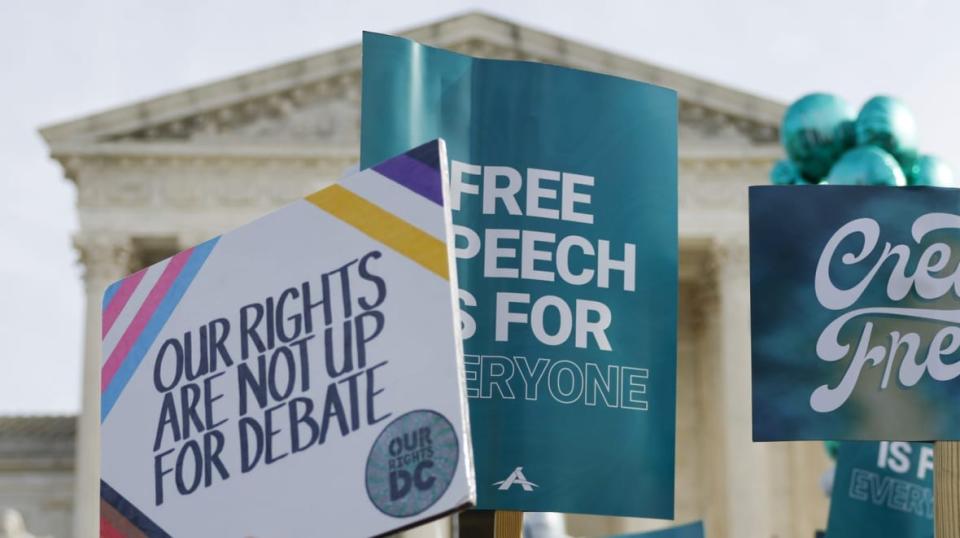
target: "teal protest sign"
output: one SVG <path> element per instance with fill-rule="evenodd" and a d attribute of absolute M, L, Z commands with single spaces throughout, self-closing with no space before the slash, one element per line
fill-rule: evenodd
<path fill-rule="evenodd" d="M 960 189 L 926 187 L 810 186 L 770 186 L 750 188 L 750 241 L 754 439 L 760 441 L 812 439 L 922 441 L 960 439 L 960 391 L 956 390 L 960 361 Z"/>
<path fill-rule="evenodd" d="M 480 60 L 389 36 L 364 34 L 361 167 L 435 137 L 447 139 L 467 379 L 480 508 L 568 512 L 670 518 L 673 512 L 677 271 L 677 99 L 673 91 L 619 78 L 528 62 Z"/>
<path fill-rule="evenodd" d="M 878 536 L 898 536 L 918 538 L 934 538 L 933 467 L 933 445 L 929 443 L 883 442 L 845 442 L 840 445 L 835 475 L 826 538 L 870 538 Z"/>

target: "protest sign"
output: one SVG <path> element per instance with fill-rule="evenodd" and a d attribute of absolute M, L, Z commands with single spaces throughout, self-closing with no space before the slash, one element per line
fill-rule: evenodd
<path fill-rule="evenodd" d="M 401 528 L 471 505 L 474 495 L 456 299 L 456 279 L 442 142 L 435 141 L 341 181 L 237 229 L 161 261 L 107 288 L 103 304 L 101 535 L 105 536 L 194 537 L 223 536 L 373 536 Z"/>
<path fill-rule="evenodd" d="M 440 135 L 447 140 L 451 166 L 451 197 L 461 289 L 460 302 L 480 508 L 531 511 L 553 511 L 668 518 L 673 515 L 677 293 L 677 99 L 674 91 L 615 77 L 528 62 L 477 59 L 389 36 L 364 34 L 361 165 L 366 165 Z"/>
<path fill-rule="evenodd" d="M 863 440 L 939 440 L 960 438 L 960 393 L 956 389 L 956 379 L 960 374 L 960 281 L 958 275 L 960 228 L 960 191 L 946 188 L 841 186 L 773 187 L 750 188 L 750 241 L 754 439 L 760 441 L 812 439 Z"/>
<path fill-rule="evenodd" d="M 826 538 L 871 538 L 879 536 L 897 536 L 921 538 L 934 538 L 934 506 L 933 501 L 934 453 L 932 443 L 883 442 L 845 442 L 840 445 L 833 487 Z"/>

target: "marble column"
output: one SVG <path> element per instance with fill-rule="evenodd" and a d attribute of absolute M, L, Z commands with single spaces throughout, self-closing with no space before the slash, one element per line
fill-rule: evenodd
<path fill-rule="evenodd" d="M 713 500 L 723 504 L 719 511 L 721 535 L 730 538 L 771 536 L 776 516 L 770 509 L 783 509 L 786 505 L 779 505 L 769 498 L 769 487 L 768 446 L 752 442 L 750 311 L 748 248 L 745 233 L 727 237 L 718 238 L 712 250 L 715 293 L 715 308 L 710 319 L 713 356 L 712 373 L 715 377 L 714 402 L 719 405 L 716 410 L 722 420 L 722 427 L 716 432 L 720 442 L 714 445 L 719 453 L 710 458 L 714 466 L 721 466 L 723 475 L 722 499 Z"/>
<path fill-rule="evenodd" d="M 99 500 L 100 446 L 99 427 L 100 423 L 101 307 L 103 292 L 108 285 L 126 275 L 128 271 L 131 248 L 128 238 L 110 238 L 101 236 L 90 235 L 78 237 L 75 242 L 84 268 L 84 279 L 86 296 L 84 346 L 82 373 L 82 401 L 77 430 L 74 517 L 74 538 L 92 538 L 99 535 Z"/>
<path fill-rule="evenodd" d="M 799 536 L 813 536 L 816 530 L 825 530 L 829 508 L 829 498 L 822 489 L 821 478 L 832 466 L 832 462 L 828 456 L 823 443 L 819 441 L 788 442 L 789 447 L 792 473 L 790 482 L 793 501 L 790 511 L 794 518 L 792 531 L 788 535 Z"/>

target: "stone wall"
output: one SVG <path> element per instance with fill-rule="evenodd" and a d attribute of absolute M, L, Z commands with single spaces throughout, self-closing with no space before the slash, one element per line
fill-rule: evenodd
<path fill-rule="evenodd" d="M 0 417 L 0 514 L 6 509 L 14 509 L 22 516 L 28 531 L 39 538 L 67 538 L 71 536 L 74 483 L 74 449 L 76 417 L 68 416 L 59 417 Z M 0 528 L 0 537 L 4 529 Z"/>

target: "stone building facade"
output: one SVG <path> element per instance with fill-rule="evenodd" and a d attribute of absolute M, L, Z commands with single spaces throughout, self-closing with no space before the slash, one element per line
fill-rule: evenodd
<path fill-rule="evenodd" d="M 35 416 L 30 417 L 0 417 L 0 538 L 8 538 L 8 534 L 16 530 L 16 519 L 20 518 L 26 525 L 22 529 L 37 537 L 69 537 L 72 524 L 74 485 L 74 461 L 77 417 L 67 416 Z"/>
<path fill-rule="evenodd" d="M 83 411 L 78 423 L 75 481 L 67 469 L 61 477 L 63 489 L 76 482 L 74 537 L 94 537 L 97 523 L 100 297 L 107 284 L 139 268 L 245 222 L 327 184 L 358 161 L 361 51 L 357 44 L 42 129 L 53 158 L 61 163 L 65 177 L 77 185 L 80 230 L 76 237 L 87 293 Z M 403 34 L 419 41 L 478 56 L 539 61 L 613 74 L 674 88 L 680 96 L 680 323 L 678 352 L 677 520 L 705 519 L 710 537 L 807 537 L 826 524 L 827 500 L 817 481 L 830 464 L 818 443 L 755 444 L 751 442 L 750 401 L 750 354 L 747 249 L 747 185 L 764 183 L 774 161 L 782 156 L 777 142 L 784 105 L 476 12 L 414 29 Z M 570 535 L 599 536 L 652 528 L 663 523 L 606 517 L 567 516 Z M 448 534 L 444 522 L 424 531 L 433 537 Z"/>

